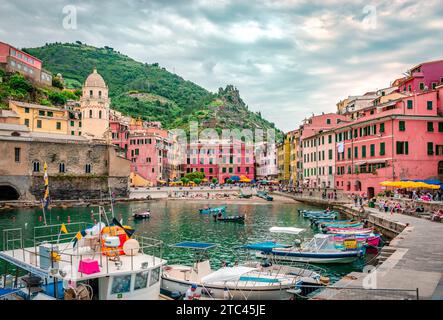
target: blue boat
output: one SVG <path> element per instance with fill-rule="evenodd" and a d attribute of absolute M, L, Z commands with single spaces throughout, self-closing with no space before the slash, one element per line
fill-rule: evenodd
<path fill-rule="evenodd" d="M 321 223 L 320 222 L 319 227 L 323 229 L 330 227 L 335 228 L 345 228 L 349 227 L 356 228 L 360 228 L 364 226 L 365 225 L 361 222 L 349 223 L 333 223 L 327 222 L 329 223 Z"/>
<path fill-rule="evenodd" d="M 311 220 L 318 219 L 336 219 L 337 215 L 337 213 L 333 212 L 329 213 L 315 214 L 303 214 L 303 217 L 306 218 L 313 219 Z"/>
<path fill-rule="evenodd" d="M 273 201 L 273 197 L 268 195 L 267 192 L 262 191 L 258 191 L 257 194 L 257 196 L 264 199 L 268 201 Z"/>
<path fill-rule="evenodd" d="M 219 206 L 221 207 L 209 208 L 199 209 L 199 212 L 202 214 L 211 214 L 224 213 L 226 210 L 226 206 Z"/>
<path fill-rule="evenodd" d="M 261 258 L 271 258 L 277 260 L 324 264 L 335 263 L 350 263 L 364 256 L 365 252 L 365 248 L 360 248 L 353 250 L 336 248 L 332 235 L 316 234 L 313 239 L 302 243 L 300 247 L 296 246 L 289 246 L 282 244 L 271 242 L 265 242 L 245 245 L 244 248 L 257 251 L 257 256 Z"/>

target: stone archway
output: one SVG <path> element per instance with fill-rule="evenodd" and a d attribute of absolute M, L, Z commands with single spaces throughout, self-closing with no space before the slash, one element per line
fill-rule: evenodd
<path fill-rule="evenodd" d="M 18 190 L 14 187 L 10 185 L 0 185 L 0 201 L 17 200 L 20 198 L 20 194 Z"/>

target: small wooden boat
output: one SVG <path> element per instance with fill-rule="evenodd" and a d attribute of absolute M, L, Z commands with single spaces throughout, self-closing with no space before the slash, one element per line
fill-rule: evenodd
<path fill-rule="evenodd" d="M 150 217 L 150 211 L 144 211 L 146 212 L 141 212 L 135 213 L 132 215 L 134 219 L 149 219 Z"/>
<path fill-rule="evenodd" d="M 312 220 L 325 220 L 336 219 L 337 215 L 336 213 L 328 213 L 330 214 L 314 215 L 315 216 L 307 215 L 303 217 Z"/>
<path fill-rule="evenodd" d="M 268 193 L 263 191 L 258 191 L 257 194 L 257 196 L 264 199 L 268 201 L 273 201 L 273 197 L 268 195 Z"/>
<path fill-rule="evenodd" d="M 332 234 L 352 235 L 367 234 L 368 234 L 373 232 L 372 228 L 327 228 L 325 233 Z"/>
<path fill-rule="evenodd" d="M 214 215 L 214 219 L 215 221 L 230 222 L 244 222 L 245 218 L 246 217 L 242 215 L 232 216 L 225 216 L 221 215 L 221 216 Z"/>
<path fill-rule="evenodd" d="M 202 214 L 216 214 L 220 212 L 225 212 L 226 210 L 226 206 L 219 206 L 221 207 L 209 208 L 199 209 L 199 212 Z"/>
<path fill-rule="evenodd" d="M 243 193 L 239 195 L 239 198 L 247 198 L 247 199 L 252 197 L 252 194 L 243 194 Z"/>
<path fill-rule="evenodd" d="M 361 222 L 355 222 L 353 223 L 347 223 L 349 224 L 343 223 L 330 223 L 320 224 L 320 226 L 319 227 L 323 229 L 332 228 L 361 228 L 365 225 Z"/>

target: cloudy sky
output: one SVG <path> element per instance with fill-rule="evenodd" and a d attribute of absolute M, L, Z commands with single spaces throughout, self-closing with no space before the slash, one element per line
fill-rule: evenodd
<path fill-rule="evenodd" d="M 21 47 L 41 46 L 48 42 L 72 42 L 78 40 L 88 44 L 101 47 L 107 45 L 139 61 L 151 63 L 157 62 L 162 66 L 212 91 L 229 83 L 237 86 L 244 100 L 253 111 L 261 111 L 263 116 L 285 131 L 296 128 L 301 120 L 313 113 L 334 112 L 338 101 L 346 97 L 389 86 L 390 82 L 413 65 L 423 61 L 443 58 L 443 0 L 410 1 L 402 0 L 393 1 L 285 0 L 194 0 L 121 0 L 117 1 L 45 0 L 1 0 L 0 5 L 0 40 Z M 76 20 L 71 18 L 76 11 Z"/>

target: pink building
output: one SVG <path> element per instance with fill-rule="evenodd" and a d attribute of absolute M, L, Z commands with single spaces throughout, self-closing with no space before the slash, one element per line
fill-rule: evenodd
<path fill-rule="evenodd" d="M 48 85 L 52 85 L 52 74 L 42 68 L 42 61 L 35 57 L 8 44 L 0 42 L 0 66 L 4 69 L 9 72 L 18 72 L 24 75 L 24 76 L 37 82 L 43 83 Z"/>
<path fill-rule="evenodd" d="M 346 121 L 346 117 L 342 115 L 330 113 L 311 117 L 301 126 L 301 139 L 303 166 L 303 178 L 302 185 L 306 187 L 317 188 L 315 187 L 328 188 L 334 186 L 335 156 L 334 147 L 335 149 L 335 135 L 329 131 Z"/>
<path fill-rule="evenodd" d="M 429 90 L 433 90 L 439 85 L 443 84 L 443 60 L 434 61 L 426 62 L 420 64 L 410 69 L 408 73 L 410 74 L 409 76 L 400 80 L 395 82 L 398 86 L 400 92 L 423 92 Z"/>
<path fill-rule="evenodd" d="M 225 183 L 230 178 L 234 176 L 245 176 L 250 179 L 254 179 L 254 149 L 252 144 L 250 145 L 238 140 L 202 140 L 197 143 L 192 143 L 188 145 L 187 157 L 187 161 L 184 167 L 184 172 L 187 173 L 198 171 L 203 172 L 208 182 L 215 178 L 221 183 Z"/>
<path fill-rule="evenodd" d="M 170 177 L 168 158 L 167 152 L 170 146 L 168 138 L 168 131 L 158 126 L 152 126 L 148 123 L 131 119 L 124 121 L 120 118 L 111 115 L 110 126 L 112 137 L 112 143 L 120 147 L 125 150 L 126 157 L 131 160 L 131 172 L 135 173 L 144 179 L 148 180 L 152 185 L 156 185 L 160 181 L 167 181 Z"/>
<path fill-rule="evenodd" d="M 443 179 L 443 173 L 443 85 L 434 90 L 414 93 L 365 109 L 363 114 L 358 120 L 340 125 L 333 130 L 336 138 L 336 160 L 335 187 L 349 193 L 355 193 L 366 192 L 370 198 L 382 190 L 379 183 L 386 180 L 394 181 L 405 179 Z"/>

